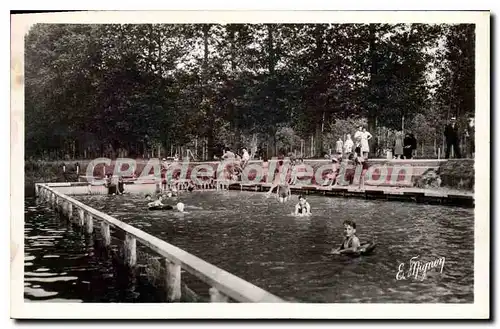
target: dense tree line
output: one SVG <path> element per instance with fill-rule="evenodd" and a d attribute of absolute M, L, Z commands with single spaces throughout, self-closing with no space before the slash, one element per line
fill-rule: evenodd
<path fill-rule="evenodd" d="M 74 158 L 104 156 L 166 156 L 188 147 L 201 158 L 211 158 L 224 145 L 237 149 L 242 146 L 265 149 L 267 156 L 295 150 L 318 156 L 332 147 L 338 137 L 350 132 L 363 121 L 375 137 L 373 146 L 378 150 L 389 143 L 391 131 L 411 128 L 422 143 L 441 145 L 444 122 L 454 114 L 463 120 L 474 112 L 474 25 L 378 24 L 197 24 L 91 25 L 39 24 L 32 27 L 25 39 L 25 95 L 26 157 Z"/>

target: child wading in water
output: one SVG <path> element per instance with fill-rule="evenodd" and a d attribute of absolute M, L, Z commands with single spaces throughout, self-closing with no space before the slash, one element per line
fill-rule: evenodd
<path fill-rule="evenodd" d="M 340 247 L 336 248 L 331 251 L 332 254 L 341 254 L 345 252 L 355 252 L 360 251 L 360 243 L 359 238 L 355 235 L 356 231 L 356 223 L 350 220 L 345 220 L 343 224 L 344 226 L 344 233 L 345 237 Z"/>
<path fill-rule="evenodd" d="M 296 204 L 295 209 L 295 213 L 293 213 L 297 216 L 306 216 L 311 215 L 310 210 L 310 206 L 305 197 L 301 195 L 300 197 L 299 195 L 299 202 Z"/>

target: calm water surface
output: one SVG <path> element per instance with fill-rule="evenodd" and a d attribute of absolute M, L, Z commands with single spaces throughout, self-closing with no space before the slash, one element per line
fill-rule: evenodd
<path fill-rule="evenodd" d="M 122 274 L 115 271 L 112 262 L 94 256 L 95 251 L 90 240 L 86 240 L 80 230 L 74 229 L 47 207 L 37 202 L 32 198 L 26 198 L 25 203 L 25 221 L 24 230 L 25 234 L 24 293 L 25 301 L 74 302 L 152 302 L 161 301 L 161 298 L 151 286 L 138 284 L 133 285 Z"/>
<path fill-rule="evenodd" d="M 428 302 L 473 302 L 474 245 L 474 214 L 472 209 L 393 202 L 308 196 L 314 214 L 309 218 L 298 218 L 291 215 L 297 197 L 282 205 L 272 198 L 266 199 L 263 193 L 231 191 L 187 193 L 163 202 L 172 204 L 181 201 L 187 205 L 186 214 L 169 211 L 147 211 L 142 195 L 104 196 L 79 196 L 74 198 L 158 237 L 287 300 L 310 302 L 403 302 L 419 303 Z M 375 239 L 378 246 L 372 255 L 353 259 L 341 256 L 331 256 L 324 254 L 342 241 L 343 228 L 342 223 L 346 218 L 357 222 L 357 234 L 362 242 Z M 59 275 L 78 277 L 73 284 L 83 290 L 82 277 L 70 273 L 77 266 L 85 268 L 84 272 L 99 276 L 103 266 L 96 266 L 88 256 L 83 241 L 69 251 L 72 255 L 58 254 L 64 261 L 53 261 Z M 445 257 L 444 271 L 430 270 L 423 281 L 420 277 L 395 280 L 401 262 L 408 268 L 410 259 L 417 256 L 425 262 Z M 33 230 L 47 229 L 60 238 L 52 238 L 51 245 L 55 242 L 65 246 L 72 232 L 58 227 L 48 214 L 44 212 L 30 220 L 31 216 L 27 216 L 27 235 L 36 236 Z M 147 292 L 138 286 L 135 299 L 147 298 Z M 39 268 L 48 260 L 36 255 L 35 267 Z M 47 244 L 40 253 L 54 253 Z M 71 260 L 76 251 L 80 261 Z M 76 293 L 69 291 L 67 299 Z M 32 256 L 35 251 L 26 251 Z"/>

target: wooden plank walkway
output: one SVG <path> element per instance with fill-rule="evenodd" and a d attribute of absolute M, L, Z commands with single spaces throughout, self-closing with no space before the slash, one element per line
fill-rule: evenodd
<path fill-rule="evenodd" d="M 425 203 L 457 205 L 469 207 L 474 207 L 474 196 L 473 192 L 455 190 L 441 189 L 403 188 L 405 187 L 367 186 L 362 187 L 346 186 L 302 186 L 292 185 L 290 187 L 292 194 L 319 195 L 345 197 L 356 197 L 368 199 L 380 199 L 404 201 L 409 201 Z M 271 183 L 242 184 L 238 182 L 231 182 L 228 189 L 235 190 L 253 191 L 266 192 L 270 190 Z"/>

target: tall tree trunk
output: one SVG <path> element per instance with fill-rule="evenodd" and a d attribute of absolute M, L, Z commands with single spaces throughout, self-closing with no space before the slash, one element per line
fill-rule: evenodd
<path fill-rule="evenodd" d="M 236 96 L 234 90 L 234 81 L 236 66 L 236 35 L 237 25 L 232 24 L 228 26 L 229 32 L 230 54 L 230 58 L 231 74 L 228 80 L 228 83 L 230 87 L 229 100 L 229 112 L 230 118 L 231 130 L 234 134 L 233 146 L 235 150 L 240 147 L 241 132 L 239 128 L 240 126 L 238 111 L 237 107 L 235 105 L 234 100 Z"/>
<path fill-rule="evenodd" d="M 277 110 L 276 84 L 275 68 L 276 66 L 276 57 L 274 43 L 274 33 L 275 25 L 271 24 L 267 24 L 267 32 L 268 36 L 267 40 L 268 56 L 268 68 L 269 76 L 268 85 L 268 89 L 270 100 L 270 116 L 271 120 L 270 125 L 274 128 L 277 121 L 278 108 Z M 273 137 L 275 134 L 277 130 L 273 129 Z"/>
<path fill-rule="evenodd" d="M 374 24 L 369 24 L 369 50 L 370 72 L 369 91 L 368 114 L 367 112 L 368 125 L 367 130 L 373 134 L 376 128 L 377 115 L 378 107 L 378 101 L 376 93 L 376 79 L 378 71 L 377 62 L 378 64 L 375 41 L 376 41 L 376 28 Z"/>
<path fill-rule="evenodd" d="M 214 129 L 215 120 L 211 105 L 210 105 L 208 97 L 208 61 L 209 57 L 208 40 L 211 24 L 204 24 L 202 28 L 203 36 L 204 54 L 202 66 L 202 102 L 201 107 L 205 109 L 205 113 L 207 113 L 207 121 L 208 121 L 206 134 L 207 138 L 208 150 L 208 157 L 210 160 L 213 159 L 215 142 Z"/>

